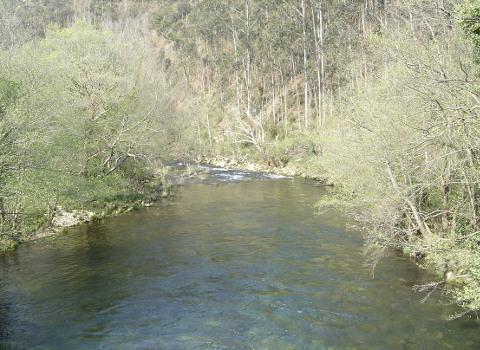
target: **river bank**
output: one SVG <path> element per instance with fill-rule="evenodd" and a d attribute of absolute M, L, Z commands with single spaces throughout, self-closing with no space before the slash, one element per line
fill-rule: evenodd
<path fill-rule="evenodd" d="M 61 234 L 66 230 L 81 225 L 100 221 L 109 218 L 119 216 L 132 211 L 151 206 L 153 202 L 146 202 L 143 200 L 131 201 L 118 201 L 106 203 L 103 207 L 90 210 L 75 209 L 71 210 L 66 210 L 59 206 L 55 207 L 53 213 L 45 213 L 44 215 L 49 217 L 45 219 L 45 223 L 40 227 L 19 234 L 11 235 L 4 235 L 0 241 L 0 254 L 16 249 L 21 244 L 35 241 Z"/>
<path fill-rule="evenodd" d="M 42 230 L 33 233 L 22 241 L 17 242 L 20 243 L 30 242 L 63 233 L 67 229 L 75 227 L 83 224 L 87 224 L 100 221 L 109 218 L 116 217 L 143 208 L 151 207 L 154 202 L 152 201 L 146 202 L 142 200 L 130 202 L 129 201 L 119 202 L 113 204 L 107 203 L 103 209 L 103 210 L 90 211 L 86 210 L 73 210 L 69 211 L 65 210 L 60 206 L 57 207 L 50 226 Z M 169 196 L 169 194 L 164 196 Z"/>
<path fill-rule="evenodd" d="M 248 158 L 239 158 L 219 156 L 199 156 L 195 162 L 209 164 L 209 165 L 227 169 L 244 170 L 262 172 L 266 172 L 283 176 L 299 178 L 310 180 L 329 186 L 334 186 L 334 183 L 325 175 L 321 175 L 311 169 L 307 166 L 302 166 L 300 163 L 296 164 L 288 163 L 282 166 L 275 165 L 275 162 L 263 161 L 254 161 Z"/>
<path fill-rule="evenodd" d="M 0 240 L 0 254 L 16 249 L 19 244 L 30 242 L 61 234 L 66 230 L 84 224 L 101 221 L 107 218 L 119 216 L 139 209 L 152 206 L 154 202 L 173 195 L 175 183 L 172 179 L 173 175 L 169 174 L 167 168 L 164 167 L 153 172 L 153 176 L 146 182 L 136 186 L 129 183 L 124 178 L 114 177 L 102 179 L 82 179 L 81 183 L 78 177 L 73 178 L 77 181 L 68 183 L 69 187 L 62 189 L 60 183 L 54 191 L 62 194 L 52 198 L 35 199 L 36 208 L 27 213 L 18 212 L 12 213 L 8 220 L 2 220 Z M 51 184 L 49 188 L 55 188 Z M 48 205 L 41 203 L 46 201 Z"/>

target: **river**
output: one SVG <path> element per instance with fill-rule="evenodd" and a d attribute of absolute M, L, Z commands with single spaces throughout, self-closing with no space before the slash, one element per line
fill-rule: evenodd
<path fill-rule="evenodd" d="M 207 177 L 178 188 L 175 198 L 160 201 L 155 207 L 72 229 L 54 238 L 22 245 L 17 251 L 0 257 L 0 349 L 328 349 L 478 349 L 480 345 L 480 322 L 471 319 L 447 320 L 458 310 L 436 295 L 421 304 L 424 295 L 413 292 L 412 286 L 429 281 L 433 278 L 405 258 L 394 254 L 384 259 L 376 270 L 374 279 L 369 267 L 365 265 L 361 234 L 347 228 L 346 219 L 336 211 L 316 214 L 313 205 L 326 192 L 323 188 L 301 180 L 273 178 L 263 175 L 213 169 Z"/>

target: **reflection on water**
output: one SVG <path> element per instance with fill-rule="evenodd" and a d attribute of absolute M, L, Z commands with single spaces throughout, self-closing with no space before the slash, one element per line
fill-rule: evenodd
<path fill-rule="evenodd" d="M 180 189 L 176 198 L 159 203 L 158 207 L 75 229 L 53 240 L 26 245 L 0 260 L 0 348 L 13 349 L 374 349 L 477 349 L 480 340 L 479 323 L 469 320 L 447 321 L 448 316 L 457 311 L 433 298 L 424 304 L 418 303 L 422 296 L 412 292 L 411 285 L 429 278 L 403 257 L 391 257 L 382 262 L 373 280 L 364 262 L 361 239 L 357 233 L 345 231 L 344 220 L 335 212 L 315 216 L 312 206 L 322 193 L 321 189 L 302 182 L 288 179 L 270 180 L 264 178 L 245 182 L 225 183 L 220 185 L 194 184 Z"/>

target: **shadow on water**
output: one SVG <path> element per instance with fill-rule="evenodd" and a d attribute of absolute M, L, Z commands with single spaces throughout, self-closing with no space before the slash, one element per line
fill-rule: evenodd
<path fill-rule="evenodd" d="M 445 304 L 435 296 L 421 304 L 422 295 L 413 293 L 411 285 L 432 278 L 403 257 L 393 256 L 384 260 L 373 279 L 364 262 L 361 236 L 345 229 L 345 220 L 336 212 L 314 215 L 313 205 L 323 193 L 323 189 L 293 179 L 273 179 L 266 174 L 206 169 L 207 176 L 197 183 L 180 188 L 175 199 L 161 201 L 157 207 L 74 229 L 54 239 L 23 246 L 17 251 L 0 259 L 0 348 L 61 349 L 476 349 L 480 340 L 479 323 L 474 320 L 447 321 L 448 317 L 459 310 Z"/>

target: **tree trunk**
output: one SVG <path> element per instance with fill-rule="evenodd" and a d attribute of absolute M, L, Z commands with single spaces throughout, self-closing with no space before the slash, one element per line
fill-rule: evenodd
<path fill-rule="evenodd" d="M 308 77 L 307 54 L 307 44 L 306 21 L 305 0 L 302 0 L 301 3 L 302 8 L 302 12 L 301 16 L 302 18 L 303 40 L 303 60 L 304 82 L 304 120 L 305 128 L 308 128 L 309 124 L 308 109 L 308 103 L 309 99 L 308 94 Z"/>

